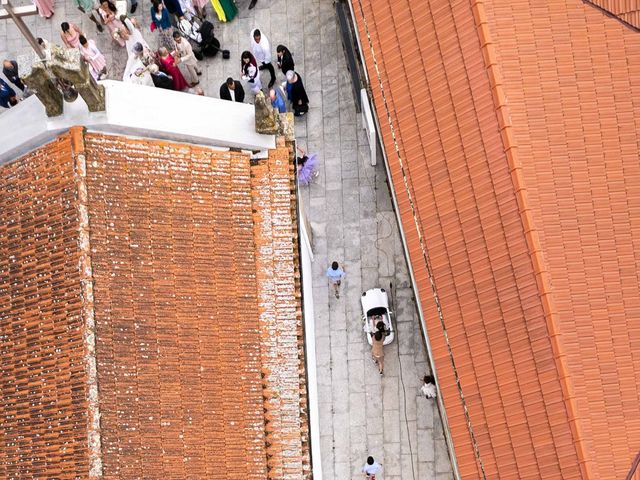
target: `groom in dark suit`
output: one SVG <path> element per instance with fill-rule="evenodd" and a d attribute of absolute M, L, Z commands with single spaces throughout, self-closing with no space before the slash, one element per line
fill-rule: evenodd
<path fill-rule="evenodd" d="M 220 90 L 220 99 L 238 102 L 243 103 L 245 95 L 244 90 L 240 82 L 232 79 L 234 78 L 229 77 L 224 84 L 221 85 Z"/>

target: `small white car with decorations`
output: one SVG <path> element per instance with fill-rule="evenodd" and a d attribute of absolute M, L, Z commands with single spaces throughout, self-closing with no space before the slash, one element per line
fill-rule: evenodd
<path fill-rule="evenodd" d="M 386 290 L 382 288 L 372 288 L 363 293 L 361 298 L 363 329 L 366 334 L 368 343 L 372 346 L 372 336 L 380 329 L 385 336 L 384 345 L 388 345 L 394 340 L 395 332 L 392 320 L 392 313 L 389 308 L 389 299 Z"/>

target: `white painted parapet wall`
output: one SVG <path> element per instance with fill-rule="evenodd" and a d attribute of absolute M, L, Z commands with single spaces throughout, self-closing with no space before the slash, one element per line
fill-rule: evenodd
<path fill-rule="evenodd" d="M 76 125 L 84 126 L 90 131 L 95 131 L 178 141 L 179 142 L 258 151 L 275 148 L 275 136 L 255 133 L 255 114 L 253 105 L 234 102 L 111 80 L 99 82 L 105 87 L 106 108 L 104 112 L 91 113 L 80 96 L 74 103 L 64 103 L 64 113 L 57 117 L 47 117 L 43 106 L 35 96 L 31 96 L 0 116 L 0 164 L 11 161 L 53 139 L 61 133 Z"/>
<path fill-rule="evenodd" d="M 311 442 L 312 471 L 314 480 L 323 480 L 320 438 L 318 392 L 318 383 L 316 365 L 316 350 L 314 305 L 313 292 L 313 279 L 312 263 L 314 259 L 310 237 L 305 220 L 303 210 L 300 206 L 300 199 L 298 195 L 298 209 L 302 279 L 302 281 L 305 339 L 305 359 L 307 374 L 307 379 L 309 414 L 309 422 Z"/>

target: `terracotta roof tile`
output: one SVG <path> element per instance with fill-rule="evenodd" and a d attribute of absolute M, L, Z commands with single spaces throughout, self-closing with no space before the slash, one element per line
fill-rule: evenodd
<path fill-rule="evenodd" d="M 0 336 L 2 391 L 0 402 L 0 475 L 4 478 L 88 478 L 90 469 L 102 462 L 102 478 L 307 478 L 310 474 L 302 320 L 300 305 L 292 167 L 287 147 L 280 146 L 262 166 L 251 166 L 249 155 L 175 143 L 93 134 L 75 128 L 54 143 L 1 169 L 0 276 L 1 322 L 12 327 L 12 336 Z M 86 448 L 94 418 L 99 418 L 98 443 Z M 96 372 L 100 393 L 88 390 Z M 95 339 L 96 357 L 92 356 L 87 338 Z M 268 225 L 254 221 L 269 217 Z M 97 369 L 89 361 L 97 357 Z M 34 411 L 39 416 L 27 423 Z"/>
<path fill-rule="evenodd" d="M 637 430 L 637 383 L 632 381 L 638 366 L 632 351 L 638 331 L 627 320 L 639 308 L 634 248 L 638 178 L 635 106 L 639 75 L 626 61 L 639 51 L 639 36 L 587 6 L 558 1 L 538 3 L 497 1 L 468 3 L 462 2 L 394 2 L 371 0 L 353 5 L 368 67 L 372 91 L 422 302 L 461 472 L 476 479 L 478 467 L 451 366 L 431 292 L 424 262 L 428 251 L 454 356 L 464 390 L 469 387 L 468 401 L 484 405 L 486 419 L 478 409 L 469 409 L 487 476 L 538 478 L 578 478 L 589 473 L 606 476 L 614 456 L 618 477 L 631 461 L 628 441 Z M 379 46 L 382 38 L 395 38 L 390 26 L 404 25 L 393 56 Z M 487 402 L 482 383 L 491 381 L 497 370 L 498 389 L 509 393 Z M 519 449 L 515 469 L 509 451 L 495 452 L 496 438 Z M 517 386 L 502 379 L 508 370 L 513 377 L 534 376 L 539 381 Z M 411 38 L 403 11 L 424 17 Z M 494 409 L 508 411 L 506 430 L 496 433 Z M 518 428 L 526 423 L 535 433 L 528 448 Z M 382 69 L 380 79 L 372 67 L 374 54 L 379 65 L 394 61 L 393 71 Z M 399 78 L 398 55 L 404 59 L 405 79 Z M 414 80 L 416 72 L 425 76 L 426 88 Z M 613 441 L 616 455 L 602 454 Z M 401 147 L 398 159 L 391 129 Z M 488 343 L 477 325 L 485 325 Z M 484 359 L 469 363 L 475 352 Z M 491 270 L 483 268 L 483 259 L 491 262 Z M 477 378 L 466 368 L 474 364 Z M 462 318 L 456 304 L 465 305 Z M 622 422 L 624 435 L 614 426 Z M 416 112 L 406 107 L 409 98 Z M 621 265 L 631 265 L 623 275 Z M 420 244 L 417 228 L 425 242 Z"/>
<path fill-rule="evenodd" d="M 620 253 L 633 250 L 635 216 L 627 201 L 637 197 L 638 164 L 623 152 L 637 151 L 637 136 L 633 127 L 621 135 L 620 119 L 631 125 L 637 124 L 632 108 L 640 92 L 634 84 L 636 72 L 628 66 L 629 52 L 638 50 L 640 42 L 638 35 L 587 5 L 568 6 L 559 2 L 549 2 L 547 7 L 554 15 L 552 32 L 542 27 L 543 10 L 538 6 L 517 10 L 510 26 L 497 20 L 508 6 L 506 2 L 490 2 L 488 15 L 493 25 L 503 74 L 509 81 L 505 83 L 516 139 L 522 154 L 533 160 L 524 164 L 523 172 L 548 269 L 572 382 L 575 392 L 580 419 L 595 478 L 606 478 L 615 470 L 615 476 L 625 476 L 637 447 L 627 441 L 639 430 L 637 405 L 623 403 L 625 392 L 638 398 L 637 383 L 638 362 L 633 361 L 632 346 L 635 342 L 628 321 L 633 311 L 625 306 L 639 301 L 636 267 L 632 267 L 630 277 L 624 276 L 620 269 Z M 571 40 L 571 50 L 556 62 L 557 68 L 549 69 L 543 67 L 564 48 L 558 32 Z M 595 2 L 615 13 L 626 7 L 637 9 L 636 2 Z M 527 57 L 518 56 L 507 38 L 516 35 L 519 51 L 529 51 Z M 626 278 L 634 278 L 631 288 L 622 288 Z M 536 91 L 529 94 L 526 85 L 538 83 Z M 545 108 L 532 108 L 545 98 Z M 557 91 L 567 93 L 558 98 Z"/>
<path fill-rule="evenodd" d="M 91 235 L 98 342 L 98 370 L 101 395 L 112 400 L 101 406 L 105 478 L 139 477 L 155 472 L 159 475 L 184 476 L 191 468 L 209 477 L 222 470 L 230 478 L 265 478 L 264 443 L 257 307 L 250 210 L 249 158 L 213 152 L 207 149 L 141 140 L 129 140 L 92 134 L 86 136 Z M 142 438 L 145 432 L 156 432 L 149 443 Z M 208 460 L 216 456 L 215 465 Z"/>
<path fill-rule="evenodd" d="M 251 172 L 254 236 L 259 253 L 256 260 L 257 285 L 260 293 L 259 299 L 262 376 L 265 387 L 264 399 L 269 422 L 266 428 L 266 437 L 269 469 L 268 479 L 301 478 L 300 473 L 309 471 L 308 449 L 308 432 L 300 413 L 305 381 L 303 359 L 298 353 L 298 348 L 304 348 L 300 307 L 299 287 L 296 283 L 297 272 L 293 263 L 288 260 L 294 257 L 296 248 L 294 236 L 295 227 L 291 213 L 292 197 L 292 170 L 291 153 L 287 147 L 281 146 L 270 152 L 268 160 L 254 164 L 251 168 Z"/>
<path fill-rule="evenodd" d="M 637 0 L 588 0 L 586 1 L 606 13 L 614 17 L 636 29 L 640 29 L 640 2 Z"/>
<path fill-rule="evenodd" d="M 87 416 L 84 361 L 83 327 L 81 313 L 79 258 L 77 239 L 78 223 L 70 135 L 64 135 L 57 140 L 0 169 L 0 326 L 0 478 L 72 478 L 84 476 L 89 468 L 87 445 Z"/>

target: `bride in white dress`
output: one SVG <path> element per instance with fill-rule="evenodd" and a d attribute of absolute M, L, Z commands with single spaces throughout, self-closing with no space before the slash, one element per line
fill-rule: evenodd
<path fill-rule="evenodd" d="M 125 45 L 128 56 L 128 58 L 123 77 L 123 81 L 128 82 L 144 84 L 151 86 L 153 85 L 149 73 L 144 71 L 141 76 L 135 74 L 144 70 L 147 65 L 143 60 L 148 60 L 144 57 L 151 55 L 151 51 L 139 28 L 136 20 L 122 15 L 121 19 L 127 30 L 128 36 L 125 40 Z M 134 47 L 138 44 L 142 46 L 142 51 L 137 51 Z"/>

